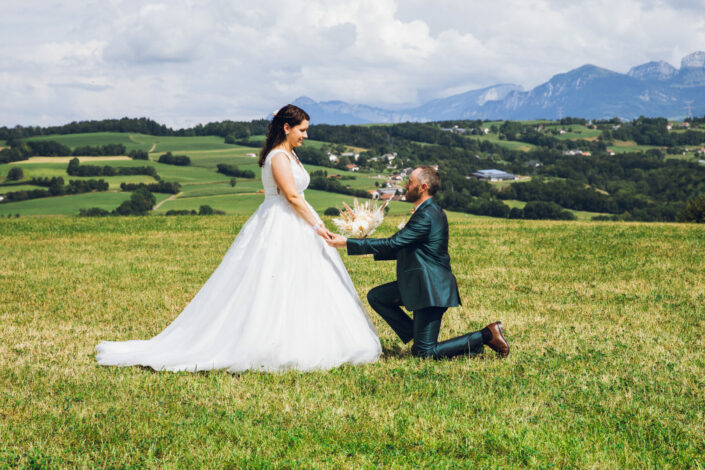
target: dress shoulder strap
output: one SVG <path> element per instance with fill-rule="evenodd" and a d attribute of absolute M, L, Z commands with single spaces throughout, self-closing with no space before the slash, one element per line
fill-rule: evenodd
<path fill-rule="evenodd" d="M 291 152 L 281 149 L 274 149 L 266 156 L 265 162 L 270 161 L 273 156 L 279 153 L 282 153 L 286 155 L 290 162 L 290 163 L 294 163 L 300 166 L 302 166 L 299 159 L 293 151 Z"/>

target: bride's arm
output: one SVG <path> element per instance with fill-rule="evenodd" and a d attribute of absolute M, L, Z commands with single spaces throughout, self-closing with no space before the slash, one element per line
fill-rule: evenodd
<path fill-rule="evenodd" d="M 333 235 L 321 224 L 309 208 L 304 199 L 297 190 L 294 178 L 291 169 L 289 157 L 285 153 L 281 152 L 271 156 L 271 162 L 273 177 L 278 186 L 281 193 L 291 205 L 296 213 L 306 221 L 312 228 L 315 227 L 316 233 L 327 239 Z"/>

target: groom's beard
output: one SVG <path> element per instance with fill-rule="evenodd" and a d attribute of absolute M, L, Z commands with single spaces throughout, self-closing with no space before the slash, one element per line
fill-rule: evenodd
<path fill-rule="evenodd" d="M 405 200 L 408 202 L 414 203 L 415 202 L 419 199 L 420 195 L 417 189 L 417 188 L 411 190 L 407 190 L 407 192 L 405 196 Z"/>

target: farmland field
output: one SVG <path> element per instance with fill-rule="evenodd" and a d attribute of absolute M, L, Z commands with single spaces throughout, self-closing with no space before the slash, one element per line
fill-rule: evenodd
<path fill-rule="evenodd" d="M 110 210 L 114 209 L 130 197 L 130 192 L 118 192 L 110 191 L 108 192 L 99 192 L 78 194 L 26 200 L 12 203 L 0 204 L 0 216 L 19 214 L 26 216 L 51 215 L 62 215 L 69 216 L 78 214 L 80 208 L 98 207 L 106 210 Z M 163 194 L 155 194 L 157 202 L 167 197 L 169 195 Z"/>

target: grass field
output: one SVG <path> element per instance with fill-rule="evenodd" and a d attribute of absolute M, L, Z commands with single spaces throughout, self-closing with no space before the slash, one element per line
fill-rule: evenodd
<path fill-rule="evenodd" d="M 237 216 L 82 219 L 74 218 L 0 219 L 3 253 L 0 274 L 0 414 L 0 468 L 699 468 L 705 467 L 705 409 L 703 402 L 705 355 L 705 251 L 701 228 L 697 225 L 504 221 L 451 216 L 451 254 L 464 305 L 446 313 L 441 332 L 442 339 L 503 319 L 513 352 L 503 361 L 488 352 L 477 358 L 434 362 L 414 359 L 383 322 L 373 314 L 385 354 L 374 364 L 310 373 L 162 373 L 136 367 L 122 369 L 96 366 L 93 348 L 100 340 L 148 338 L 161 331 L 183 308 L 212 273 L 246 218 Z M 362 299 L 370 287 L 393 279 L 394 264 L 342 255 Z M 390 235 L 397 220 L 393 216 L 379 234 Z"/>
<path fill-rule="evenodd" d="M 239 181 L 235 188 L 230 188 L 228 184 L 223 184 L 222 193 L 213 194 L 220 189 L 212 189 L 215 185 L 210 188 L 203 188 L 203 194 L 196 188 L 192 193 L 186 192 L 181 197 L 166 202 L 156 210 L 157 214 L 172 210 L 197 210 L 202 205 L 209 205 L 215 209 L 222 210 L 229 214 L 251 215 L 262 202 L 265 194 L 246 192 Z M 307 190 L 305 194 L 306 199 L 320 215 L 329 207 L 343 208 L 342 203 L 352 204 L 354 198 L 350 196 L 314 190 Z M 391 202 L 389 214 L 393 216 L 408 216 L 411 207 L 410 203 L 398 202 Z"/>
<path fill-rule="evenodd" d="M 65 134 L 38 136 L 27 139 L 29 141 L 50 140 L 58 142 L 73 148 L 80 146 L 94 146 L 110 144 L 123 144 L 128 152 L 132 150 L 141 150 L 161 153 L 169 151 L 176 153 L 180 153 L 197 150 L 231 149 L 238 146 L 225 144 L 223 137 L 213 136 L 179 137 L 175 136 L 154 136 L 136 133 L 102 132 L 97 133 Z"/>
<path fill-rule="evenodd" d="M 530 151 L 538 148 L 533 144 L 515 141 L 501 140 L 497 134 L 490 134 L 484 135 L 472 135 L 467 137 L 471 139 L 485 140 L 497 145 L 504 147 L 510 150 Z"/>
<path fill-rule="evenodd" d="M 575 215 L 577 220 L 584 220 L 582 221 L 591 220 L 595 216 L 612 215 L 605 213 L 593 212 L 573 210 L 568 210 Z M 518 208 L 523 209 L 527 202 L 523 201 L 515 200 L 502 200 L 502 202 L 511 208 Z"/>
<path fill-rule="evenodd" d="M 597 129 L 590 129 L 581 124 L 564 125 L 556 124 L 557 125 L 546 126 L 547 129 L 554 129 L 558 130 L 562 129 L 566 131 L 565 133 L 556 135 L 555 137 L 562 140 L 576 140 L 580 139 L 591 140 L 595 140 L 601 135 L 602 131 Z"/>
<path fill-rule="evenodd" d="M 19 214 L 23 216 L 58 215 L 68 216 L 77 215 L 80 208 L 87 208 L 98 207 L 109 211 L 114 209 L 124 201 L 130 198 L 130 192 L 109 191 L 105 192 L 98 192 L 33 199 L 10 203 L 0 204 L 0 216 L 12 215 Z M 170 195 L 165 194 L 154 193 L 157 203 Z"/>
<path fill-rule="evenodd" d="M 662 148 L 658 146 L 642 145 L 635 144 L 637 143 L 633 141 L 615 141 L 615 145 L 606 147 L 616 153 L 639 152 L 639 153 L 644 152 L 651 149 L 657 149 Z"/>
<path fill-rule="evenodd" d="M 229 146 L 229 149 L 187 151 L 192 161 L 192 166 L 180 166 L 161 164 L 152 160 L 100 160 L 85 162 L 94 165 L 109 165 L 115 167 L 153 166 L 164 181 L 174 181 L 182 184 L 182 193 L 179 198 L 168 202 L 159 208 L 158 213 L 173 209 L 196 209 L 205 204 L 232 214 L 251 214 L 262 201 L 262 195 L 237 196 L 234 200 L 231 196 L 242 193 L 256 193 L 263 188 L 260 181 L 261 170 L 255 158 L 244 156 L 253 149 L 245 147 Z M 41 215 L 75 215 L 85 202 L 96 199 L 96 207 L 112 210 L 128 197 L 127 193 L 122 196 L 65 196 L 60 199 L 48 198 L 12 203 L 0 204 L 0 214 Z M 109 184 L 111 190 L 118 190 L 121 183 L 151 183 L 156 181 L 151 177 L 144 175 L 130 175 L 106 177 L 69 177 L 66 173 L 68 158 L 60 157 L 43 158 L 0 165 L 0 176 L 5 176 L 11 167 L 18 166 L 23 170 L 26 180 L 35 177 L 63 177 L 65 181 L 72 179 L 105 179 Z M 375 182 L 384 182 L 385 178 L 380 179 L 377 174 L 354 173 L 313 165 L 305 165 L 308 171 L 327 171 L 329 175 L 335 174 L 354 175 L 355 180 L 343 180 L 342 183 L 357 189 L 370 189 L 375 187 Z M 229 185 L 230 177 L 216 172 L 217 163 L 235 164 L 242 170 L 252 170 L 257 178 L 250 180 L 238 178 L 234 188 Z M 332 193 L 325 193 L 321 195 L 309 195 L 316 209 L 322 211 L 331 206 L 340 207 L 342 201 L 351 202 L 353 198 Z M 14 185 L 6 188 L 0 187 L 0 193 L 18 190 Z M 82 136 L 82 140 L 68 140 L 72 143 L 80 142 L 82 146 L 88 137 Z M 151 158 L 156 159 L 160 153 L 152 153 Z M 159 201 L 168 195 L 157 195 Z"/>

